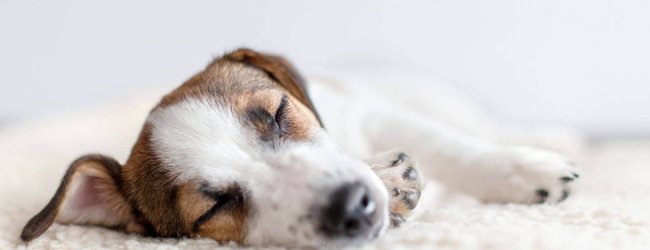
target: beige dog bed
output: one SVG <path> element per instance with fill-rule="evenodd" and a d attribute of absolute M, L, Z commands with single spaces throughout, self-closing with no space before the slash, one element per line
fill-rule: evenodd
<path fill-rule="evenodd" d="M 426 188 L 414 219 L 400 229 L 394 230 L 364 248 L 396 249 L 639 249 L 650 249 L 650 141 L 611 141 L 589 145 L 574 157 L 580 166 L 582 176 L 574 193 L 566 202 L 558 205 L 517 205 L 483 204 L 460 194 L 450 193 L 432 183 Z M 55 224 L 41 236 L 27 245 L 19 240 L 19 235 L 25 223 L 44 206 L 54 192 L 68 164 L 83 153 L 100 152 L 112 156 L 124 163 L 148 110 L 165 90 L 160 89 L 134 98 L 122 100 L 117 104 L 65 114 L 55 114 L 41 119 L 8 124 L 0 128 L 0 239 L 0 249 L 204 249 L 220 247 L 233 248 L 234 244 L 220 245 L 209 239 L 157 239 L 124 234 L 101 228 Z"/>

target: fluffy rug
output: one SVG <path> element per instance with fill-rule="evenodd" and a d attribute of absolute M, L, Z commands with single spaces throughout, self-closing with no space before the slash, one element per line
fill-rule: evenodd
<path fill-rule="evenodd" d="M 372 249 L 550 249 L 650 249 L 650 141 L 609 141 L 589 144 L 573 156 L 580 165 L 582 176 L 573 195 L 564 203 L 557 205 L 542 205 L 482 204 L 461 194 L 451 193 L 433 183 L 429 184 L 417 209 L 414 219 L 401 228 L 391 231 L 380 239 L 362 247 Z M 20 231 L 27 220 L 42 208 L 54 192 L 68 164 L 80 154 L 95 152 L 111 155 L 124 162 L 148 110 L 164 90 L 160 90 L 122 101 L 118 104 L 47 117 L 41 119 L 9 124 L 0 128 L 0 229 L 0 249 L 180 249 L 235 248 L 234 244 L 220 245 L 209 239 L 156 239 L 124 234 L 101 228 L 55 224 L 41 236 L 27 245 L 19 240 Z"/>

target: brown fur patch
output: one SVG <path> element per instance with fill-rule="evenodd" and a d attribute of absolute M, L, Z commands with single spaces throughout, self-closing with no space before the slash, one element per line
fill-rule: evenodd
<path fill-rule="evenodd" d="M 322 124 L 314 106 L 308 94 L 306 81 L 304 79 L 292 65 L 285 59 L 279 56 L 259 53 L 249 49 L 241 48 L 225 56 L 224 59 L 226 59 L 245 63 L 259 68 L 263 70 L 275 80 L 295 98 L 312 111 L 319 123 Z"/>
<path fill-rule="evenodd" d="M 285 112 L 286 122 L 284 129 L 286 132 L 287 139 L 298 141 L 306 141 L 312 138 L 312 128 L 320 126 L 315 117 L 307 108 L 291 96 L 288 96 L 288 102 L 284 111 Z M 247 113 L 259 108 L 273 117 L 279 108 L 284 92 L 277 89 L 275 90 L 258 91 L 246 96 L 246 98 L 242 98 L 234 104 L 236 111 L 240 117 L 248 116 Z M 268 132 L 268 125 L 264 121 L 260 121 L 253 119 L 251 122 L 255 130 L 262 135 Z"/>
<path fill-rule="evenodd" d="M 291 104 L 288 112 L 291 117 L 289 131 L 290 138 L 294 140 L 308 140 L 311 135 L 311 128 L 321 125 L 318 116 L 309 99 L 305 99 L 306 93 L 301 92 L 305 88 L 292 87 L 286 90 L 286 86 L 303 85 L 302 80 L 280 84 L 265 71 L 254 65 L 250 65 L 242 62 L 225 59 L 230 58 L 229 55 L 221 59 L 217 59 L 204 70 L 195 75 L 174 91 L 163 98 L 156 108 L 163 108 L 188 99 L 201 100 L 230 108 L 240 117 L 244 117 L 249 109 L 260 107 L 274 115 L 283 94 L 288 94 Z M 284 75 L 283 79 L 291 78 Z M 273 69 L 282 72 L 282 70 Z"/>
<path fill-rule="evenodd" d="M 178 187 L 174 184 L 174 178 L 161 164 L 151 147 L 150 137 L 151 131 L 150 125 L 146 124 L 143 129 L 137 141 L 127 162 L 122 169 L 122 175 L 124 182 L 122 187 L 127 199 L 133 208 L 141 214 L 141 219 L 154 227 L 148 230 L 150 234 L 165 237 L 180 237 L 186 235 L 190 232 L 181 231 L 182 227 L 181 218 L 176 206 L 177 202 L 177 191 Z"/>
<path fill-rule="evenodd" d="M 201 100 L 230 108 L 242 118 L 250 108 L 259 107 L 274 115 L 284 93 L 289 93 L 290 103 L 287 112 L 290 117 L 288 137 L 293 140 L 308 140 L 311 136 L 311 128 L 320 124 L 312 104 L 306 94 L 303 81 L 285 61 L 277 58 L 262 59 L 262 55 L 256 55 L 254 61 L 248 61 L 250 53 L 246 52 L 246 56 L 242 57 L 242 49 L 215 61 L 162 99 L 156 108 L 163 108 L 188 99 Z M 152 224 L 156 235 L 166 237 L 177 237 L 191 235 L 187 219 L 197 216 L 195 211 L 204 210 L 206 205 L 200 205 L 195 209 L 188 209 L 185 204 L 194 204 L 198 198 L 189 194 L 185 186 L 175 186 L 172 176 L 167 172 L 151 147 L 150 137 L 151 131 L 150 125 L 145 124 L 138 140 L 133 148 L 130 158 L 122 169 L 122 174 L 125 181 L 124 190 L 131 205 L 142 213 L 143 219 Z M 216 218 L 202 226 L 200 234 L 220 240 L 243 240 L 242 229 L 234 226 L 244 221 L 245 213 L 240 211 L 227 216 Z M 274 61 L 271 65 L 266 64 L 262 65 L 258 64 L 258 59 L 263 62 Z M 277 67 L 288 67 L 283 70 Z M 189 211 L 186 215 L 181 211 Z"/>
<path fill-rule="evenodd" d="M 191 182 L 181 186 L 179 190 L 179 202 L 178 206 L 183 219 L 183 223 L 184 231 L 190 231 L 192 237 L 206 237 L 214 239 L 220 242 L 234 241 L 242 244 L 245 237 L 245 228 L 248 212 L 248 206 L 244 203 L 242 206 L 228 207 L 220 211 L 199 227 L 197 231 L 192 228 L 194 223 L 209 210 L 219 201 L 215 201 L 207 197 L 199 191 L 199 185 Z"/>
<path fill-rule="evenodd" d="M 135 144 L 127 161 L 123 167 L 113 160 L 106 162 L 101 159 L 84 159 L 107 167 L 105 173 L 97 173 L 98 178 L 112 177 L 116 182 L 100 182 L 102 186 L 115 186 L 111 188 L 105 188 L 101 195 L 107 200 L 107 205 L 122 214 L 128 214 L 128 220 L 120 227 L 129 232 L 145 233 L 149 235 L 163 237 L 203 236 L 222 241 L 232 240 L 242 242 L 245 237 L 245 223 L 249 208 L 244 206 L 225 213 L 220 213 L 202 225 L 198 232 L 193 232 L 191 224 L 215 201 L 207 200 L 191 188 L 191 183 L 180 185 L 175 182 L 175 177 L 162 164 L 151 145 L 151 124 L 145 124 Z M 287 138 L 293 140 L 310 140 L 312 128 L 323 126 L 308 95 L 305 81 L 287 61 L 280 57 L 262 54 L 246 49 L 241 49 L 217 59 L 162 99 L 152 112 L 189 99 L 200 100 L 230 108 L 242 118 L 253 107 L 261 108 L 270 114 L 275 114 L 280 101 L 285 94 L 290 101 L 286 111 L 288 117 Z M 73 177 L 79 163 L 75 161 L 64 177 L 61 185 L 48 205 L 27 224 L 21 237 L 27 241 L 43 233 L 53 222 L 63 201 L 67 185 Z M 108 199 L 122 193 L 121 200 Z M 88 165 L 89 168 L 96 169 L 98 165 Z"/>

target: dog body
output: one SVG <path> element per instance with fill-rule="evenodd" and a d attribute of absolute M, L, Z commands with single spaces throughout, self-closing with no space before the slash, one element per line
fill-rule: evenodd
<path fill-rule="evenodd" d="M 108 226 L 129 232 L 162 237 L 208 237 L 220 241 L 233 241 L 252 246 L 344 246 L 365 242 L 383 234 L 389 226 L 397 226 L 404 222 L 419 200 L 423 180 L 415 167 L 416 158 L 424 175 L 437 180 L 451 188 L 465 192 L 487 202 L 539 203 L 560 201 L 568 196 L 570 182 L 578 177 L 570 163 L 557 154 L 530 148 L 507 146 L 458 132 L 481 134 L 470 104 L 458 103 L 455 94 L 425 80 L 403 82 L 397 77 L 394 84 L 379 86 L 371 80 L 345 79 L 341 81 L 318 80 L 311 83 L 309 94 L 305 80 L 282 58 L 242 49 L 218 59 L 161 100 L 149 114 L 127 162 L 123 165 L 104 155 L 84 156 L 73 162 L 51 202 L 26 225 L 21 237 L 28 242 L 42 233 L 54 222 Z"/>
<path fill-rule="evenodd" d="M 567 182 L 557 181 L 564 177 L 576 178 L 574 163 L 557 153 L 530 147 L 509 144 L 509 132 L 494 126 L 498 123 L 489 119 L 475 103 L 444 81 L 407 70 L 388 70 L 377 76 L 375 72 L 357 71 L 339 76 L 334 80 L 312 80 L 312 98 L 320 113 L 328 132 L 350 153 L 357 157 L 366 159 L 385 151 L 398 149 L 413 155 L 418 162 L 419 168 L 428 178 L 442 183 L 449 188 L 467 193 L 485 202 L 538 203 L 562 201 L 570 190 Z M 536 192 L 542 190 L 549 193 L 541 198 Z"/>

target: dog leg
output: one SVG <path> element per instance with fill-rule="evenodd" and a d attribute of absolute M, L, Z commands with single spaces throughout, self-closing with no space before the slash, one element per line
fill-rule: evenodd
<path fill-rule="evenodd" d="M 372 169 L 381 179 L 388 190 L 389 198 L 390 220 L 392 227 L 397 227 L 406 221 L 412 210 L 417 206 L 423 186 L 422 180 L 416 167 L 415 161 L 405 153 L 398 151 L 389 151 L 378 154 L 367 161 Z"/>
<path fill-rule="evenodd" d="M 360 132 L 366 137 L 373 153 L 392 148 L 401 148 L 411 153 L 419 162 L 424 175 L 436 179 L 450 188 L 464 192 L 486 202 L 540 203 L 554 203 L 567 199 L 574 181 L 579 176 L 571 161 L 556 153 L 534 148 L 501 145 L 461 134 L 426 117 L 403 110 L 397 110 L 390 107 L 372 108 L 364 116 L 365 125 Z"/>

